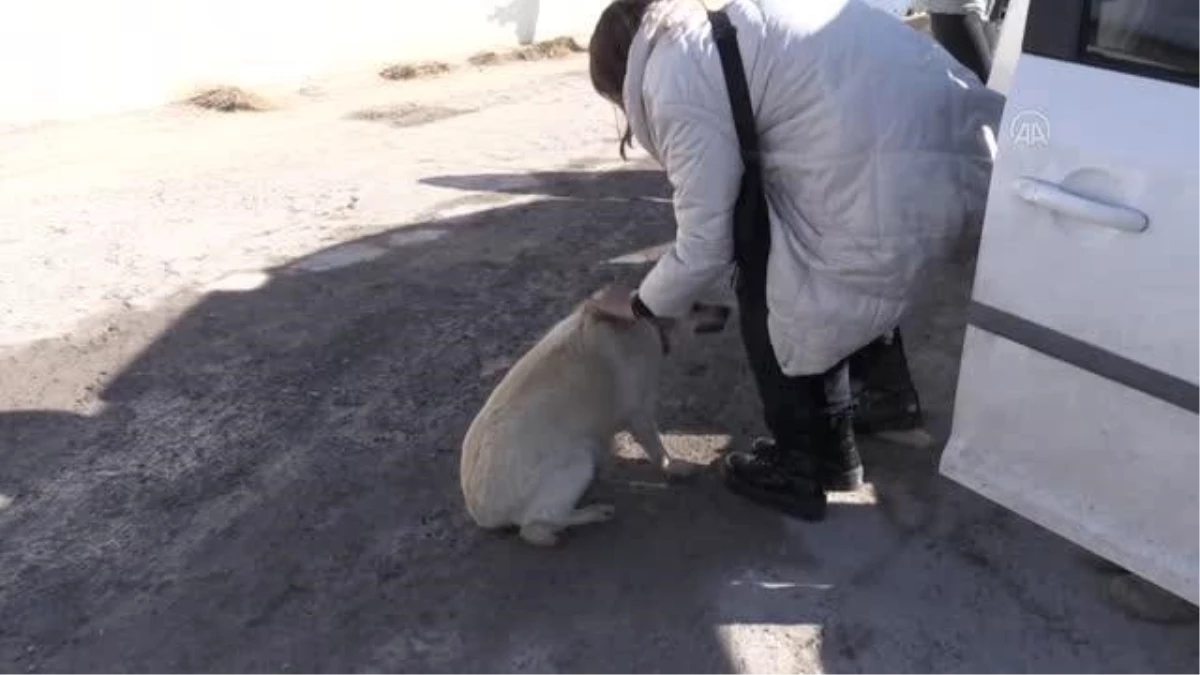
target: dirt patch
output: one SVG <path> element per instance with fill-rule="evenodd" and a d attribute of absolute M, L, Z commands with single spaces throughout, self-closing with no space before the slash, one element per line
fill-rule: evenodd
<path fill-rule="evenodd" d="M 470 65 L 480 67 L 522 61 L 536 61 L 563 58 L 587 50 L 572 37 L 558 37 L 507 50 L 480 52 L 466 59 Z M 399 62 L 388 65 L 380 70 L 379 77 L 389 80 L 411 80 L 435 77 L 455 71 L 455 65 L 438 61 L 424 61 L 422 62 Z"/>
<path fill-rule="evenodd" d="M 587 50 L 571 37 L 560 37 L 504 51 L 487 51 L 478 53 L 470 57 L 468 61 L 471 65 L 480 66 L 493 65 L 516 61 L 535 61 L 562 58 Z"/>
<path fill-rule="evenodd" d="M 186 99 L 185 103 L 201 108 L 223 112 L 264 111 L 272 108 L 271 104 L 262 96 L 237 87 L 223 86 L 204 90 Z"/>
<path fill-rule="evenodd" d="M 386 123 L 395 127 L 410 127 L 430 123 L 473 112 L 473 109 L 461 109 L 438 106 L 425 106 L 409 103 L 403 103 L 394 105 L 363 109 L 350 114 L 348 119 Z"/>
<path fill-rule="evenodd" d="M 443 62 L 433 61 L 413 63 L 397 63 L 386 66 L 379 73 L 380 77 L 389 80 L 407 80 L 433 77 L 448 73 L 453 69 L 452 65 Z"/>

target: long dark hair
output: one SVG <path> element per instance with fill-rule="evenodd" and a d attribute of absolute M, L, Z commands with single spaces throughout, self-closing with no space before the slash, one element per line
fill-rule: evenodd
<path fill-rule="evenodd" d="M 623 90 L 629 52 L 647 9 L 657 0 L 613 0 L 602 12 L 591 37 L 589 45 L 590 75 L 593 86 L 600 95 L 625 111 Z M 633 134 L 627 121 L 619 145 L 620 156 L 625 160 L 627 147 L 632 147 Z"/>

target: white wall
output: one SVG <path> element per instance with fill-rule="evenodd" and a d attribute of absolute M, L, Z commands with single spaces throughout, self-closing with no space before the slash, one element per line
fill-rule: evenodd
<path fill-rule="evenodd" d="M 372 72 L 387 62 L 428 58 L 459 59 L 479 50 L 566 35 L 587 39 L 605 0 L 196 0 L 29 0 L 6 3 L 0 26 L 0 125 L 76 118 L 154 106 L 184 97 L 201 85 L 226 84 L 250 87 L 297 83 L 309 76 L 360 69 Z"/>

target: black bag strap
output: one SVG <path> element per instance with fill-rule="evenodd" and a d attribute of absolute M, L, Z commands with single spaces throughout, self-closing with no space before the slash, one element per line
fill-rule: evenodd
<path fill-rule="evenodd" d="M 738 197 L 734 206 L 733 219 L 733 250 L 735 266 L 734 285 L 743 306 L 762 306 L 766 301 L 766 270 L 771 244 L 769 212 L 765 194 L 758 136 L 746 77 L 734 27 L 724 11 L 712 11 L 707 14 L 712 27 L 713 38 L 720 58 L 744 169 Z"/>
<path fill-rule="evenodd" d="M 722 67 L 730 101 L 734 123 L 745 164 L 757 163 L 759 158 L 759 149 L 758 138 L 748 86 L 737 40 L 735 28 L 724 11 L 709 11 L 708 15 Z"/>

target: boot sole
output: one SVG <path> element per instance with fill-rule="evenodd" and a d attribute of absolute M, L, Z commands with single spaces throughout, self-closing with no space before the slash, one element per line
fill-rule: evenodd
<path fill-rule="evenodd" d="M 810 522 L 817 522 L 825 519 L 827 507 L 827 503 L 823 491 L 818 498 L 815 494 L 809 503 L 802 503 L 777 493 L 764 491 L 739 481 L 723 471 L 723 479 L 726 487 L 736 494 L 758 504 L 769 507 L 790 516 Z"/>
<path fill-rule="evenodd" d="M 864 484 L 864 474 L 863 467 L 860 466 L 847 471 L 835 473 L 822 472 L 821 477 L 821 485 L 826 491 L 837 492 L 851 492 L 859 490 Z"/>

